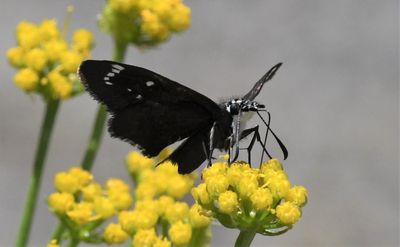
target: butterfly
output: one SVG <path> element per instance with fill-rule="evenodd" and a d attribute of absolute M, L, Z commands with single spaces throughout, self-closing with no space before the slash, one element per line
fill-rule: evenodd
<path fill-rule="evenodd" d="M 269 128 L 269 124 L 262 118 L 267 127 L 267 131 L 264 143 L 260 138 L 258 126 L 245 130 L 241 130 L 241 117 L 244 113 L 255 112 L 261 117 L 260 112 L 265 110 L 265 106 L 253 100 L 261 90 L 264 84 L 272 78 L 280 67 L 281 62 L 271 68 L 254 86 L 250 91 L 241 98 L 237 98 L 218 104 L 207 97 L 185 86 L 156 73 L 141 67 L 103 60 L 86 60 L 79 67 L 78 74 L 87 91 L 99 102 L 106 105 L 107 109 L 111 116 L 109 122 L 108 129 L 112 137 L 117 137 L 139 148 L 144 155 L 150 157 L 155 157 L 166 147 L 178 141 L 183 140 L 167 159 L 178 165 L 178 173 L 183 174 L 189 173 L 197 168 L 207 159 L 211 165 L 212 154 L 214 149 L 236 151 L 231 161 L 236 160 L 239 152 L 239 141 L 254 132 L 251 146 L 255 140 L 260 142 L 264 151 L 271 157 L 265 149 L 266 139 L 268 132 L 272 133 L 282 150 L 285 160 L 288 154 L 286 148 L 273 131 Z"/>

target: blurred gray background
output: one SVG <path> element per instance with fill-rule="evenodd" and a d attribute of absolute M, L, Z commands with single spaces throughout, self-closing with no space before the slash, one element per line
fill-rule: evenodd
<path fill-rule="evenodd" d="M 305 185 L 309 191 L 309 203 L 304 209 L 302 218 L 289 233 L 276 237 L 256 236 L 253 246 L 398 246 L 399 225 L 398 108 L 398 2 L 394 0 L 310 0 L 196 1 L 185 1 L 192 9 L 192 28 L 156 49 L 143 52 L 133 48 L 129 49 L 126 62 L 149 68 L 205 94 L 214 99 L 243 94 L 272 66 L 278 62 L 285 63 L 276 76 L 264 89 L 257 99 L 266 105 L 272 115 L 272 126 L 289 150 L 289 158 L 284 164 L 292 183 Z M 94 59 L 109 59 L 111 55 L 111 39 L 96 28 L 96 17 L 105 1 L 88 0 L 84 1 L 40 0 L 31 1 L 13 0 L 1 0 L 0 22 L 2 41 L 0 47 L 0 74 L 1 78 L 0 99 L 0 247 L 13 245 L 20 218 L 43 111 L 43 103 L 39 98 L 27 96 L 13 85 L 12 78 L 15 72 L 6 62 L 5 53 L 8 48 L 15 46 L 14 29 L 20 20 L 39 22 L 44 18 L 64 19 L 66 6 L 72 3 L 76 7 L 71 28 L 85 27 L 95 32 L 97 45 L 93 54 Z M 79 164 L 93 121 L 97 103 L 85 94 L 64 103 L 61 108 L 51 145 L 30 246 L 45 246 L 57 221 L 46 209 L 45 196 L 52 192 L 52 174 Z M 132 148 L 127 144 L 111 138 L 106 134 L 93 172 L 100 182 L 111 176 L 129 180 L 123 164 L 124 155 Z M 232 246 L 239 231 L 213 226 L 212 246 Z"/>

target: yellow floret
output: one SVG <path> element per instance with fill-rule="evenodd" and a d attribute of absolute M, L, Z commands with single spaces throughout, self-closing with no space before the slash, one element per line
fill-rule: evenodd
<path fill-rule="evenodd" d="M 301 186 L 295 186 L 290 189 L 289 190 L 285 197 L 285 201 L 289 201 L 297 205 L 298 206 L 304 206 L 307 200 L 307 190 L 305 187 Z"/>
<path fill-rule="evenodd" d="M 168 232 L 170 238 L 173 243 L 177 245 L 182 245 L 186 244 L 190 241 L 192 234 L 192 230 L 191 226 L 180 221 L 178 221 L 171 226 Z"/>
<path fill-rule="evenodd" d="M 97 215 L 101 218 L 103 219 L 107 219 L 113 216 L 116 211 L 110 199 L 103 197 L 96 197 L 93 204 L 94 204 L 94 210 L 96 214 Z"/>
<path fill-rule="evenodd" d="M 72 85 L 68 78 L 62 75 L 58 69 L 55 69 L 49 73 L 47 77 L 53 92 L 55 98 L 65 99 L 69 97 L 71 95 L 72 91 Z"/>
<path fill-rule="evenodd" d="M 276 210 L 276 214 L 279 219 L 283 224 L 288 225 L 292 225 L 294 224 L 300 219 L 301 215 L 300 209 L 294 204 L 290 202 L 285 202 L 277 206 Z"/>
<path fill-rule="evenodd" d="M 177 221 L 180 221 L 185 219 L 188 218 L 189 214 L 189 205 L 184 202 L 175 202 L 174 204 L 169 206 L 166 210 L 165 212 L 165 216 L 168 221 L 168 222 L 173 223 Z"/>
<path fill-rule="evenodd" d="M 171 247 L 171 242 L 166 238 L 160 239 L 162 238 L 157 238 L 156 242 L 154 243 L 153 247 Z"/>
<path fill-rule="evenodd" d="M 66 52 L 68 47 L 67 43 L 63 40 L 59 39 L 61 40 L 55 39 L 57 40 L 49 40 L 49 41 L 44 43 L 43 46 L 43 48 L 46 53 L 47 58 L 52 62 L 54 62 L 60 59 L 62 55 Z"/>
<path fill-rule="evenodd" d="M 87 223 L 98 218 L 93 216 L 93 205 L 92 203 L 84 202 L 80 202 L 82 203 L 74 204 L 74 205 L 73 209 L 67 212 L 68 217 L 74 222 L 80 225 L 86 224 Z"/>
<path fill-rule="evenodd" d="M 205 181 L 206 185 L 208 194 L 213 198 L 219 197 L 218 196 L 218 195 L 224 192 L 228 189 L 229 185 L 229 182 L 227 176 L 222 174 L 219 174 L 206 178 Z"/>
<path fill-rule="evenodd" d="M 21 47 L 14 47 L 7 50 L 7 58 L 9 62 L 12 66 L 17 67 L 17 68 L 23 66 L 25 62 L 24 60 L 25 52 Z"/>
<path fill-rule="evenodd" d="M 157 240 L 157 237 L 154 229 L 153 228 L 151 229 L 142 229 L 138 230 L 136 234 L 134 236 L 132 243 L 133 246 L 138 247 L 150 247 L 154 245 Z"/>
<path fill-rule="evenodd" d="M 83 200 L 91 202 L 97 197 L 102 195 L 102 190 L 101 185 L 96 182 L 93 182 L 81 189 L 83 198 Z"/>
<path fill-rule="evenodd" d="M 129 236 L 126 232 L 122 230 L 121 226 L 122 225 L 110 223 L 106 228 L 103 233 L 103 237 L 106 243 L 110 245 L 117 244 L 121 244 L 128 240 Z"/>
<path fill-rule="evenodd" d="M 14 81 L 17 86 L 24 90 L 28 92 L 35 90 L 38 85 L 39 81 L 39 77 L 35 71 L 29 68 L 24 68 L 26 69 L 21 69 L 14 77 Z"/>
<path fill-rule="evenodd" d="M 58 214 L 64 214 L 73 207 L 74 203 L 74 198 L 72 194 L 64 192 L 60 193 L 59 192 L 55 192 L 48 197 L 48 204 L 52 211 L 53 211 Z"/>
<path fill-rule="evenodd" d="M 218 198 L 218 202 L 219 210 L 224 213 L 229 214 L 230 214 L 238 209 L 239 205 L 238 198 L 236 193 L 232 191 L 227 191 L 225 192 L 220 194 Z"/>
<path fill-rule="evenodd" d="M 269 189 L 267 188 L 258 188 L 250 197 L 250 199 L 254 208 L 257 210 L 262 210 L 267 209 L 272 205 L 273 199 L 272 195 Z"/>
<path fill-rule="evenodd" d="M 85 29 L 79 29 L 74 32 L 72 40 L 73 42 L 73 48 L 78 51 L 81 51 L 89 49 L 93 44 L 94 41 L 93 34 L 89 31 Z"/>
<path fill-rule="evenodd" d="M 135 174 L 142 171 L 146 169 L 152 168 L 154 163 L 153 159 L 148 158 L 144 156 L 139 152 L 135 151 L 131 152 L 126 156 L 126 164 L 130 173 Z"/>
<path fill-rule="evenodd" d="M 61 65 L 64 72 L 69 73 L 75 73 L 77 70 L 83 59 L 81 55 L 78 53 L 74 51 L 67 51 L 61 54 Z"/>
<path fill-rule="evenodd" d="M 47 247 L 59 247 L 59 244 L 58 244 L 56 239 L 51 240 L 48 244 Z"/>
<path fill-rule="evenodd" d="M 18 44 L 23 48 L 26 49 L 30 49 L 35 47 L 38 46 L 41 40 L 39 29 L 36 25 L 25 21 L 23 21 L 18 24 L 16 33 L 17 37 Z"/>
<path fill-rule="evenodd" d="M 45 41 L 58 38 L 60 34 L 60 33 L 57 27 L 57 23 L 56 20 L 52 19 L 46 19 L 44 20 L 43 20 L 39 27 L 39 32 L 41 36 L 40 36 L 43 41 Z"/>
<path fill-rule="evenodd" d="M 74 176 L 67 172 L 60 172 L 55 175 L 54 182 L 55 188 L 60 192 L 65 192 L 73 194 L 77 192 L 81 187 L 80 183 L 78 178 Z"/>
<path fill-rule="evenodd" d="M 193 204 L 191 208 L 190 209 L 189 215 L 190 221 L 191 223 L 194 228 L 200 228 L 208 226 L 211 223 L 212 219 L 211 217 L 208 217 L 200 213 L 202 212 L 199 212 L 203 210 L 199 204 Z"/>
<path fill-rule="evenodd" d="M 211 199 L 207 191 L 205 183 L 202 183 L 196 187 L 192 188 L 191 193 L 193 197 L 196 201 L 197 202 L 202 205 L 206 205 L 210 203 L 211 201 Z"/>

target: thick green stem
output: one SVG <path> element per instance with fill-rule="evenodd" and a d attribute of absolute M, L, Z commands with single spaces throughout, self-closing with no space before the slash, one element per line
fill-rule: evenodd
<path fill-rule="evenodd" d="M 49 144 L 57 113 L 58 112 L 59 102 L 58 100 L 51 100 L 47 102 L 46 109 L 40 132 L 40 137 L 38 141 L 35 157 L 31 179 L 30 181 L 23 214 L 15 246 L 20 247 L 26 246 L 28 241 L 33 218 L 41 183 L 41 180 L 44 168 L 44 165 L 46 158 Z"/>
<path fill-rule="evenodd" d="M 236 240 L 235 245 L 235 247 L 246 247 L 250 246 L 250 245 L 256 234 L 256 231 L 254 230 L 248 229 L 250 230 L 241 230 L 239 235 Z"/>

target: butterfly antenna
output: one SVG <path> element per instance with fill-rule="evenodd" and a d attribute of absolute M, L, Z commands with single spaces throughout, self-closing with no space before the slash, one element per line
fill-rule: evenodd
<path fill-rule="evenodd" d="M 271 133 L 274 137 L 281 149 L 284 157 L 284 160 L 286 160 L 288 156 L 288 152 L 284 144 L 283 143 L 272 130 L 269 126 L 269 125 L 264 119 L 258 111 L 256 111 L 257 115 L 260 117 L 263 122 L 267 127 Z"/>
<path fill-rule="evenodd" d="M 254 86 L 243 98 L 249 100 L 254 100 L 255 98 L 260 92 L 264 84 L 271 79 L 272 79 L 278 69 L 281 67 L 282 63 L 279 63 L 274 66 L 258 81 L 256 83 Z"/>

